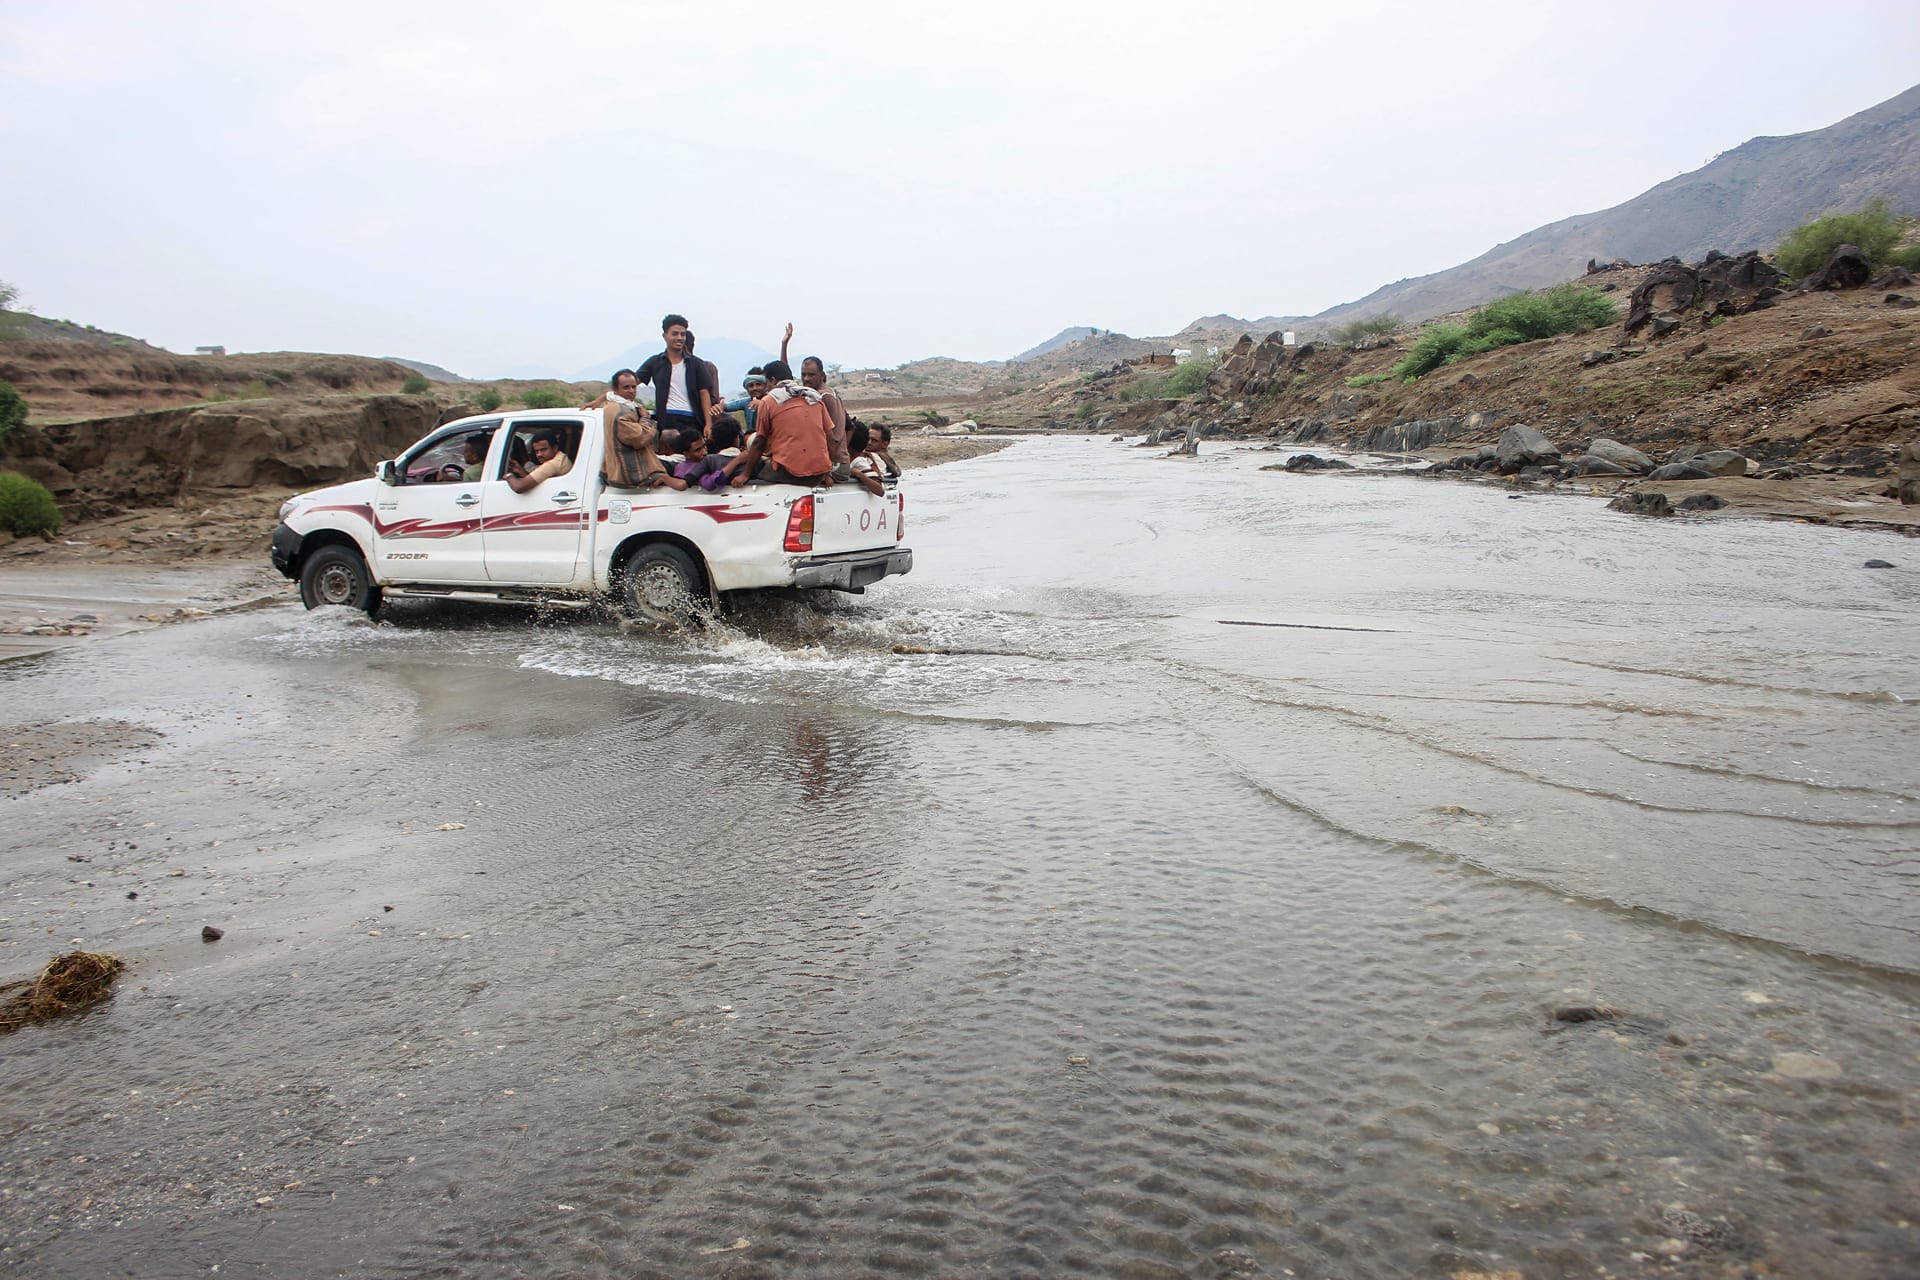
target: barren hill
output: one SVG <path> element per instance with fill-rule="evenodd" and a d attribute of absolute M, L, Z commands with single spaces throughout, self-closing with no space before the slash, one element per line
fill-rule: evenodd
<path fill-rule="evenodd" d="M 1669 180 L 1615 207 L 1550 223 L 1449 270 L 1388 285 L 1360 299 L 1298 322 L 1320 332 L 1351 319 L 1392 312 L 1410 320 L 1422 320 L 1577 276 L 1590 259 L 1647 262 L 1673 256 L 1694 260 L 1714 248 L 1730 253 L 1772 248 L 1787 231 L 1821 213 L 1858 207 L 1873 197 L 1884 197 L 1898 210 L 1920 209 L 1920 85 L 1824 129 L 1783 137 L 1757 137 L 1719 156 L 1701 168 Z"/>

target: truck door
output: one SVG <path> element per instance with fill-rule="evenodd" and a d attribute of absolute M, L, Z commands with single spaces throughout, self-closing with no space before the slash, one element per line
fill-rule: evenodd
<path fill-rule="evenodd" d="M 530 415 L 509 419 L 504 432 L 506 451 L 488 475 L 502 477 L 507 459 L 519 458 L 531 469 L 533 442 L 538 435 L 551 434 L 572 465 L 565 473 L 548 477 L 526 493 L 516 493 L 504 478 L 490 479 L 482 488 L 484 564 L 488 579 L 497 584 L 565 584 L 575 579 L 585 541 L 589 512 L 584 501 L 592 477 L 580 458 L 585 415 L 549 416 Z"/>
<path fill-rule="evenodd" d="M 465 482 L 458 474 L 467 471 L 466 444 L 471 436 L 486 441 L 499 424 L 471 423 L 434 434 L 400 457 L 394 464 L 393 483 L 375 488 L 372 572 L 378 581 L 481 583 L 486 581 L 481 525 L 482 482 Z"/>

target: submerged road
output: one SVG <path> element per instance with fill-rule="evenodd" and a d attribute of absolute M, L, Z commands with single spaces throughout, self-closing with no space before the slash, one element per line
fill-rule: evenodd
<path fill-rule="evenodd" d="M 601 619 L 396 605 L 378 621 L 276 606 L 0 664 L 0 978 L 82 945 L 132 962 L 113 1001 L 86 1015 L 0 1038 L 0 1269 L 34 1276 L 1002 1276 L 1903 1275 L 1920 1255 L 1920 558 L 1910 540 L 1777 523 L 1633 520 L 1580 500 L 1393 477 L 1263 475 L 1252 451 L 1174 462 L 1101 440 L 1043 440 L 911 477 L 906 516 L 917 569 L 858 598 L 754 600 L 705 635 L 654 635 Z"/>

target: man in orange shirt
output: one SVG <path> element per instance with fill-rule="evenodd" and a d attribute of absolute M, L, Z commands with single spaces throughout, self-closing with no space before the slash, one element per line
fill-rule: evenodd
<path fill-rule="evenodd" d="M 823 487 L 834 484 L 828 441 L 832 423 L 820 394 L 794 380 L 791 368 L 784 360 L 774 360 L 763 366 L 770 388 L 759 402 L 756 415 L 757 435 L 729 481 L 734 488 L 744 485 L 749 477 L 760 482 Z"/>

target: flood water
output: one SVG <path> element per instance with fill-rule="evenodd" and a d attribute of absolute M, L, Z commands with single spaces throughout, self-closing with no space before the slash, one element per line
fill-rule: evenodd
<path fill-rule="evenodd" d="M 282 605 L 0 666 L 1 723 L 113 728 L 80 779 L 0 800 L 0 977 L 24 975 L 77 940 L 133 963 L 110 1005 L 0 1039 L 0 1268 L 38 1276 L 1433 1276 L 1908 1276 L 1920 1263 L 1920 543 L 1783 523 L 1619 517 L 1593 500 L 1394 477 L 1263 474 L 1261 452 L 1171 460 L 1099 439 L 1042 440 L 908 477 L 907 532 L 917 569 L 860 597 L 754 600 L 706 635 L 653 635 L 605 619 L 406 605 L 369 621 Z"/>

